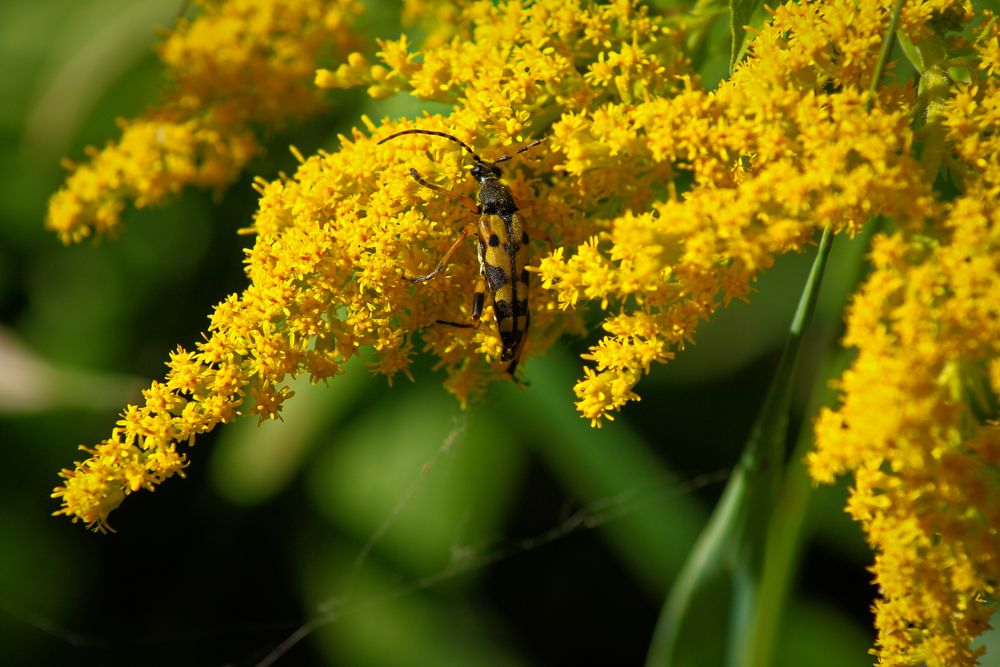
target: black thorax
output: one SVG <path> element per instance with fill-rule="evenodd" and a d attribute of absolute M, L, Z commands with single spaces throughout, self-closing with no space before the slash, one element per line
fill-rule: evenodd
<path fill-rule="evenodd" d="M 509 188 L 498 180 L 496 176 L 491 174 L 479 179 L 478 201 L 482 214 L 493 215 L 498 215 L 506 219 L 518 210 L 516 203 Z"/>

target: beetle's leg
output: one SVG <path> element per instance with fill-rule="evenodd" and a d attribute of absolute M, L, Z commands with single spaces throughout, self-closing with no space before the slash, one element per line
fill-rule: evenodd
<path fill-rule="evenodd" d="M 524 230 L 530 237 L 543 240 L 548 244 L 550 253 L 554 250 L 554 245 L 550 236 L 545 232 L 539 229 L 526 225 L 525 224 Z"/>
<path fill-rule="evenodd" d="M 424 179 L 416 170 L 411 168 L 410 175 L 422 186 L 429 189 L 449 196 L 460 201 L 470 209 L 474 214 L 480 214 L 480 208 L 472 198 L 466 195 L 459 194 L 435 185 Z"/>
<path fill-rule="evenodd" d="M 505 369 L 505 373 L 509 375 L 513 383 L 520 388 L 524 389 L 529 386 L 528 382 L 518 377 L 515 373 L 517 367 L 520 360 L 519 356 L 513 360 Z"/>
<path fill-rule="evenodd" d="M 442 258 L 435 269 L 431 272 L 422 276 L 412 277 L 404 276 L 405 280 L 416 283 L 420 282 L 424 282 L 433 278 L 441 272 L 447 264 L 450 258 L 459 247 L 464 239 L 476 232 L 478 226 L 474 223 L 470 223 L 463 227 L 459 236 Z"/>
<path fill-rule="evenodd" d="M 472 323 L 460 323 L 452 321 L 436 320 L 436 324 L 443 324 L 459 328 L 467 328 L 478 329 L 481 322 L 481 317 L 485 301 L 485 278 L 481 276 L 478 282 L 477 289 L 474 296 L 472 319 Z"/>

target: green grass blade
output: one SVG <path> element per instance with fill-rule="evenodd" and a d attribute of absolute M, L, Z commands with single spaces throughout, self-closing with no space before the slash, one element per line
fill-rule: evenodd
<path fill-rule="evenodd" d="M 714 513 L 677 580 L 661 612 L 647 658 L 647 667 L 696 664 L 697 648 L 686 644 L 698 641 L 698 633 L 684 631 L 693 611 L 710 607 L 730 610 L 728 665 L 749 664 L 747 649 L 754 641 L 759 585 L 771 516 L 782 478 L 791 389 L 804 330 L 815 308 L 822 274 L 830 251 L 832 235 L 828 229 L 823 234 L 812 269 L 806 283 L 777 369 L 763 407 L 738 464 Z M 728 579 L 732 586 L 729 604 L 717 598 L 711 606 L 704 600 L 720 593 L 720 580 Z"/>

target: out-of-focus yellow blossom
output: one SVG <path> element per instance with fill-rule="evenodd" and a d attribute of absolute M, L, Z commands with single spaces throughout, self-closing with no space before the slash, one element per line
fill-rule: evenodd
<path fill-rule="evenodd" d="M 87 148 L 89 162 L 78 165 L 65 162 L 73 172 L 67 179 L 66 185 L 50 199 L 46 225 L 57 232 L 64 242 L 76 242 L 92 235 L 102 236 L 118 229 L 121 213 L 130 203 L 138 208 L 159 203 L 190 185 L 218 189 L 228 184 L 260 149 L 255 136 L 249 128 L 226 127 L 201 119 L 184 120 L 172 113 L 166 113 L 161 117 L 150 116 L 134 121 L 119 120 L 122 137 L 101 150 Z"/>
<path fill-rule="evenodd" d="M 468 29 L 468 23 L 461 20 L 463 6 L 468 3 L 464 0 L 404 0 L 401 13 L 401 21 L 404 26 L 420 29 L 424 34 L 421 44 L 423 50 L 431 50 L 443 45 L 458 34 L 460 28 Z M 469 37 L 466 31 L 465 38 Z"/>
<path fill-rule="evenodd" d="M 88 148 L 89 161 L 83 164 L 65 163 L 72 170 L 64 187 L 51 197 L 46 223 L 65 242 L 76 242 L 93 235 L 101 236 L 118 229 L 121 211 L 129 204 L 140 207 L 158 204 L 189 186 L 220 190 L 232 182 L 250 159 L 260 152 L 258 129 L 280 127 L 283 123 L 323 111 L 324 101 L 311 84 L 317 64 L 335 59 L 359 46 L 351 31 L 354 17 L 363 7 L 357 0 L 318 0 L 310 3 L 291 0 L 194 0 L 200 11 L 193 20 L 181 19 L 158 49 L 173 87 L 165 102 L 140 119 L 119 121 L 123 136 L 100 149 Z"/>
<path fill-rule="evenodd" d="M 1000 129 L 1000 80 L 995 69 L 985 68 L 969 85 L 957 85 L 942 111 L 955 164 L 951 171 L 962 181 L 963 195 L 928 209 L 925 216 L 897 222 L 895 233 L 876 236 L 870 257 L 875 269 L 854 299 L 849 312 L 845 344 L 858 349 L 857 359 L 838 381 L 841 406 L 823 412 L 816 425 L 817 449 L 808 457 L 813 478 L 825 482 L 850 471 L 855 479 L 847 509 L 864 527 L 877 556 L 872 570 L 881 595 L 875 606 L 879 665 L 974 666 L 982 650 L 972 650 L 971 641 L 988 627 L 1000 578 L 1000 424 L 988 420 L 990 404 L 1000 392 Z M 993 22 L 980 37 L 984 63 L 997 56 L 997 26 Z"/>

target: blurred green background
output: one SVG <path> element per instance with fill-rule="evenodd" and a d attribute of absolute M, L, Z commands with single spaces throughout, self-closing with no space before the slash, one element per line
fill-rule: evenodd
<path fill-rule="evenodd" d="M 358 361 L 328 386 L 299 383 L 280 423 L 245 421 L 203 437 L 192 451 L 187 480 L 171 479 L 156 492 L 133 495 L 111 518 L 116 534 L 98 535 L 49 514 L 58 506 L 48 496 L 60 470 L 83 456 L 76 448 L 106 438 L 120 411 L 151 378 L 161 378 L 169 350 L 198 340 L 213 305 L 244 286 L 241 251 L 250 240 L 235 233 L 250 222 L 256 202 L 250 178 L 292 170 L 291 142 L 305 153 L 336 148 L 336 133 L 357 124 L 359 116 L 412 115 L 422 108 L 407 98 L 374 103 L 355 93 L 343 94 L 330 114 L 272 139 L 268 151 L 221 200 L 193 191 L 164 208 L 129 211 L 121 238 L 66 248 L 42 228 L 46 201 L 65 177 L 60 158 L 83 159 L 83 147 L 117 137 L 115 118 L 133 116 L 156 102 L 165 83 L 151 47 L 181 9 L 178 0 L 148 2 L 43 0 L 0 7 L 0 391 L 0 429 L 6 466 L 0 474 L 0 665 L 250 665 L 271 659 L 294 665 L 518 665 L 641 664 L 663 598 L 739 455 L 772 372 L 811 257 L 784 257 L 760 282 L 752 304 L 733 304 L 699 332 L 698 342 L 638 386 L 643 399 L 599 431 L 574 413 L 572 389 L 588 339 L 561 341 L 547 356 L 526 362 L 527 391 L 498 383 L 483 402 L 463 413 L 425 361 L 391 388 Z M 781 665 L 867 665 L 871 640 L 869 555 L 859 531 L 843 514 L 843 487 L 814 490 L 794 502 L 809 502 L 799 563 L 781 637 Z M 807 418 L 808 396 L 845 358 L 834 351 L 844 301 L 862 270 L 863 242 L 838 239 L 802 367 L 797 430 Z M 399 32 L 395 3 L 371 3 L 362 27 L 376 37 Z M 728 48 L 723 24 L 700 66 L 709 81 L 724 71 Z M 305 627 L 308 636 L 279 657 L 274 648 Z M 723 643 L 706 629 L 705 643 Z"/>

